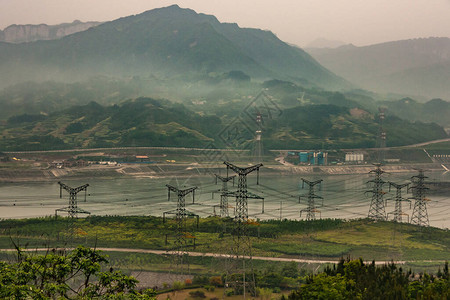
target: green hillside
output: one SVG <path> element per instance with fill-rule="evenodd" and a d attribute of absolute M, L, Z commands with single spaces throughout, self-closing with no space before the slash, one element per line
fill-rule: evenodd
<path fill-rule="evenodd" d="M 425 103 L 421 103 L 414 100 L 410 98 L 405 98 L 400 100 L 395 101 L 383 102 L 382 105 L 387 107 L 390 114 L 394 114 L 402 118 L 410 120 L 428 122 L 435 122 L 441 125 L 446 127 L 450 127 L 450 102 L 439 99 L 433 99 Z"/>
<path fill-rule="evenodd" d="M 244 148 L 251 147 L 256 128 L 252 119 L 241 112 L 249 101 L 236 101 L 233 106 L 227 105 L 228 110 L 212 112 L 207 113 L 193 110 L 182 104 L 148 98 L 123 101 L 119 104 L 104 106 L 94 102 L 84 105 L 75 106 L 48 114 L 26 114 L 11 116 L 1 127 L 0 147 L 5 150 L 43 150 L 73 148 L 115 147 L 122 146 L 156 146 L 199 147 L 212 143 L 218 147 L 231 147 Z M 278 118 L 268 118 L 263 114 L 263 142 L 266 149 L 318 148 L 332 149 L 346 147 L 373 147 L 378 133 L 378 120 L 371 113 L 359 108 L 351 108 L 330 104 L 313 104 L 280 109 Z M 392 146 L 411 144 L 447 137 L 443 128 L 433 123 L 409 122 L 392 116 L 386 118 L 385 123 L 388 138 L 387 145 Z M 346 99 L 343 95 L 331 96 L 330 99 Z M 240 119 L 236 127 L 232 124 Z"/>

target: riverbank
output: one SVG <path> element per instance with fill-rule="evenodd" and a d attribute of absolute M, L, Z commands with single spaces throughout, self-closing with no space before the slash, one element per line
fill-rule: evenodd
<path fill-rule="evenodd" d="M 16 167 L 10 166 L 6 168 L 0 166 L 0 182 L 6 183 L 21 182 L 40 182 L 71 179 L 86 179 L 93 178 L 102 179 L 128 177 L 143 178 L 185 177 L 212 175 L 218 172 L 219 169 L 224 169 L 224 165 L 219 163 L 210 164 L 188 163 L 157 164 L 139 163 L 124 163 L 116 165 L 106 165 L 94 164 L 83 167 L 63 168 L 43 168 L 33 165 Z M 261 171 L 261 175 L 288 175 L 292 174 L 307 175 L 336 175 L 367 174 L 375 167 L 371 164 L 355 165 L 313 166 L 302 166 L 286 165 L 265 163 Z M 424 163 L 422 164 L 401 164 L 385 165 L 381 168 L 386 172 L 393 173 L 412 173 L 419 169 L 425 169 L 430 172 L 442 170 L 442 166 L 438 163 Z"/>

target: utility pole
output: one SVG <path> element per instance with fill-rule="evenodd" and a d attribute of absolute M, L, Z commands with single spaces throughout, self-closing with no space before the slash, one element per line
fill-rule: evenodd
<path fill-rule="evenodd" d="M 259 169 L 264 165 L 259 164 L 244 168 L 239 167 L 226 161 L 224 163 L 227 167 L 227 174 L 229 169 L 233 170 L 234 172 L 238 174 L 238 188 L 236 192 L 229 192 L 228 195 L 232 195 L 236 197 L 236 211 L 234 221 L 233 235 L 234 241 L 233 255 L 235 255 L 237 259 L 242 258 L 242 277 L 243 279 L 242 284 L 244 300 L 246 296 L 246 289 L 248 284 L 250 294 L 254 294 L 256 289 L 254 278 L 246 282 L 245 274 L 246 272 L 245 261 L 246 257 L 250 259 L 252 258 L 250 237 L 248 234 L 248 227 L 249 223 L 248 216 L 248 198 L 257 199 L 263 199 L 263 198 L 247 191 L 247 175 L 252 172 L 257 171 L 259 176 Z M 235 290 L 240 290 L 236 282 Z"/>
<path fill-rule="evenodd" d="M 187 231 L 186 224 L 186 220 L 188 216 L 193 216 L 197 217 L 197 227 L 198 225 L 198 215 L 191 213 L 186 210 L 185 198 L 189 193 L 193 193 L 193 203 L 194 201 L 196 187 L 187 188 L 182 190 L 168 184 L 165 185 L 168 189 L 168 199 L 170 202 L 170 196 L 172 192 L 176 193 L 178 198 L 177 201 L 177 207 L 175 211 L 168 211 L 163 213 L 163 220 L 165 223 L 165 214 L 176 214 L 176 236 L 175 245 L 177 261 L 177 269 L 181 275 L 183 272 L 183 263 L 184 249 L 186 246 L 186 238 L 193 238 Z"/>
<path fill-rule="evenodd" d="M 404 188 L 409 186 L 409 183 L 402 184 L 398 184 L 391 182 L 389 182 L 389 190 L 390 192 L 392 186 L 396 188 L 395 207 L 394 211 L 387 215 L 392 214 L 394 215 L 394 219 L 392 219 L 396 222 L 402 222 L 402 216 L 404 215 L 408 217 L 408 223 L 409 221 L 409 215 L 403 212 L 402 209 L 402 201 L 407 201 L 411 203 L 411 201 L 402 197 L 401 190 Z"/>
<path fill-rule="evenodd" d="M 220 217 L 227 217 L 229 216 L 228 207 L 228 187 L 227 183 L 232 180 L 233 180 L 233 186 L 234 184 L 234 180 L 236 176 L 235 175 L 227 177 L 223 177 L 217 174 L 215 174 L 216 185 L 218 181 L 218 178 L 221 182 L 222 180 L 222 189 L 218 191 L 221 192 L 220 201 L 219 208 L 220 206 Z"/>
<path fill-rule="evenodd" d="M 368 173 L 375 173 L 375 179 L 368 181 L 368 183 L 373 183 L 373 190 L 365 192 L 368 193 L 372 193 L 372 198 L 368 215 L 368 219 L 369 218 L 376 220 L 386 220 L 386 215 L 384 202 L 383 197 L 385 193 L 382 189 L 383 186 L 386 182 L 380 176 L 385 172 L 381 168 L 381 164 L 374 164 L 377 168 Z"/>
<path fill-rule="evenodd" d="M 429 226 L 429 221 L 426 204 L 429 199 L 425 198 L 425 193 L 428 188 L 424 186 L 424 181 L 426 177 L 423 169 L 418 169 L 419 174 L 410 178 L 413 184 L 410 188 L 413 193 L 413 197 L 408 199 L 414 199 L 415 201 L 412 215 L 411 219 L 411 223 L 421 226 Z"/>
<path fill-rule="evenodd" d="M 309 187 L 309 192 L 307 196 L 308 200 L 308 206 L 307 208 L 300 211 L 300 218 L 302 214 L 302 212 L 306 212 L 306 220 L 308 221 L 315 220 L 315 214 L 316 212 L 320 213 L 320 211 L 316 209 L 315 200 L 316 199 L 324 199 L 321 197 L 316 195 L 314 189 L 315 186 L 323 181 L 322 179 L 314 181 L 309 181 L 303 178 L 301 178 L 302 182 L 302 188 L 304 188 L 305 182 Z M 304 196 L 299 196 L 299 202 L 301 197 L 306 197 Z"/>

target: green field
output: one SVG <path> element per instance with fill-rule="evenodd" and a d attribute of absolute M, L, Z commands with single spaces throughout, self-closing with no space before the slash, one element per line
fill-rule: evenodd
<path fill-rule="evenodd" d="M 312 259 L 326 259 L 337 260 L 341 257 L 363 258 L 367 260 L 404 260 L 408 261 L 439 260 L 450 260 L 450 232 L 432 227 L 425 228 L 412 225 L 389 222 L 375 222 L 366 219 L 349 221 L 325 219 L 314 221 L 262 221 L 248 226 L 253 248 L 253 256 L 286 257 Z M 59 247 L 77 244 L 83 244 L 88 246 L 145 249 L 173 250 L 175 246 L 175 220 L 168 220 L 164 223 L 160 217 L 147 217 L 93 216 L 87 218 L 74 220 L 74 234 L 71 243 L 69 236 L 70 219 L 64 218 L 55 219 L 50 217 L 33 219 L 7 220 L 0 221 L 0 248 L 13 248 L 13 242 L 22 247 L 32 248 L 39 247 Z M 187 250 L 191 251 L 215 253 L 229 253 L 233 239 L 230 233 L 233 223 L 231 219 L 221 219 L 217 217 L 201 218 L 197 229 L 194 218 L 187 221 L 187 230 L 191 237 L 187 239 Z"/>

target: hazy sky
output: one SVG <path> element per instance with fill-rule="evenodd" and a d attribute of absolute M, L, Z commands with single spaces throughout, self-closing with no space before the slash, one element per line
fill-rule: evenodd
<path fill-rule="evenodd" d="M 76 19 L 83 21 L 106 21 L 160 7 L 176 4 L 184 8 L 191 8 L 198 12 L 213 14 L 222 22 L 233 22 L 242 27 L 252 27 L 272 30 L 281 40 L 303 46 L 318 38 L 325 38 L 331 40 L 339 40 L 357 45 L 364 45 L 388 41 L 421 37 L 438 36 L 450 37 L 450 0 L 275 0 L 181 0 L 177 1 L 153 0 L 0 0 L 0 30 L 12 24 L 37 24 L 41 23 L 54 24 L 72 21 Z"/>

